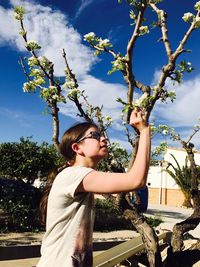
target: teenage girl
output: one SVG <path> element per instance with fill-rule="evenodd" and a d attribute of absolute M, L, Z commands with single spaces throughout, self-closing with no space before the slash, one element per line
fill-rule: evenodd
<path fill-rule="evenodd" d="M 130 124 L 138 130 L 140 134 L 139 143 L 137 154 L 133 165 L 129 172 L 125 173 L 108 173 L 95 170 L 100 160 L 104 158 L 108 155 L 107 144 L 107 140 L 95 124 L 86 122 L 75 125 L 66 131 L 63 136 L 60 145 L 60 152 L 66 159 L 68 166 L 54 176 L 50 176 L 47 182 L 47 186 L 41 205 L 42 218 L 46 221 L 46 232 L 43 238 L 41 249 L 41 257 L 36 267 L 93 267 L 92 256 L 92 241 L 94 217 L 93 205 L 94 203 L 94 193 L 115 193 L 126 192 L 141 188 L 145 186 L 149 164 L 150 154 L 150 128 L 143 120 L 141 111 L 133 110 L 130 119 Z"/>

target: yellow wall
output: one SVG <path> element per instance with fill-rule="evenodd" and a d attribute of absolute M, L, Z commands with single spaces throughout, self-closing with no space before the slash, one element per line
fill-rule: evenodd
<path fill-rule="evenodd" d="M 149 204 L 160 204 L 172 206 L 182 206 L 184 200 L 184 196 L 180 189 L 172 189 L 162 188 L 161 193 L 160 195 L 160 190 L 157 188 L 149 188 Z"/>

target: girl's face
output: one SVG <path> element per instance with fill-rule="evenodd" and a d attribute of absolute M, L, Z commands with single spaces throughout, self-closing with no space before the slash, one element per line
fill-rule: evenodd
<path fill-rule="evenodd" d="M 85 133 L 83 137 L 78 140 L 77 142 L 82 150 L 84 154 L 85 157 L 93 158 L 94 159 L 99 160 L 106 157 L 108 154 L 107 144 L 107 140 L 103 133 L 102 133 L 95 127 L 90 127 Z"/>

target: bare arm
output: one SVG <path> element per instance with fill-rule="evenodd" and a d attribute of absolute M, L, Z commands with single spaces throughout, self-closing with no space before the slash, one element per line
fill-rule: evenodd
<path fill-rule="evenodd" d="M 137 111 L 133 111 L 130 120 L 130 124 L 135 127 L 140 131 L 140 136 L 138 150 L 134 163 L 132 167 L 128 173 L 108 173 L 96 171 L 90 172 L 83 180 L 78 189 L 79 192 L 82 191 L 98 193 L 114 193 L 130 191 L 136 189 L 143 187 L 146 183 L 147 174 L 149 165 L 150 155 L 150 127 L 145 125 L 142 118 L 141 113 Z"/>

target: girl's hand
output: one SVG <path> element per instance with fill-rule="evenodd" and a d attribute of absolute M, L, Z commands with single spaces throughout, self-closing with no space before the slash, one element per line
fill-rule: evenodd
<path fill-rule="evenodd" d="M 147 128 L 147 125 L 144 120 L 142 116 L 142 111 L 138 109 L 134 109 L 131 114 L 129 124 L 135 128 L 140 132 L 145 128 Z"/>

